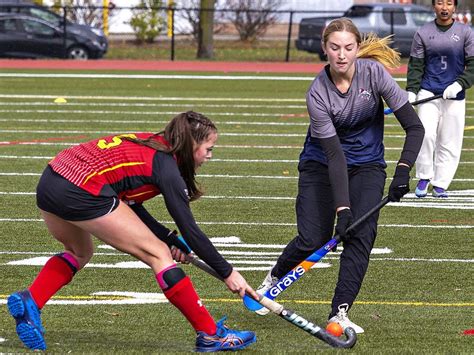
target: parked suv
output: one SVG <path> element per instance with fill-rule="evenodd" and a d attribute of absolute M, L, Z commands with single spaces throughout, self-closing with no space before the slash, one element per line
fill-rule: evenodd
<path fill-rule="evenodd" d="M 375 4 L 353 5 L 342 16 L 350 18 L 362 34 L 366 34 L 372 32 L 376 34 L 380 37 L 384 37 L 393 34 L 393 48 L 396 48 L 404 57 L 408 57 L 410 53 L 411 45 L 414 35 L 417 29 L 424 24 L 435 19 L 432 10 L 422 6 L 409 4 L 373 3 Z M 322 60 L 326 60 L 322 48 L 322 32 L 329 22 L 338 17 L 314 17 L 312 18 L 303 18 L 300 23 L 298 38 L 296 42 L 297 49 L 306 51 L 318 54 Z"/>
<path fill-rule="evenodd" d="M 0 0 L 0 14 L 19 14 L 40 19 L 51 24 L 54 28 L 62 30 L 66 29 L 66 33 L 77 36 L 90 39 L 90 40 L 99 44 L 101 48 L 100 52 L 102 57 L 107 51 L 108 47 L 108 42 L 102 30 L 86 25 L 77 24 L 68 20 L 67 19 L 65 25 L 63 17 L 45 7 L 34 4 L 30 1 L 18 0 Z"/>
<path fill-rule="evenodd" d="M 78 59 L 101 58 L 105 52 L 104 48 L 97 40 L 96 36 L 84 35 L 70 31 L 70 27 L 66 26 L 67 31 L 64 33 L 62 28 L 56 27 L 50 23 L 39 18 L 17 14 L 0 14 L 0 57 L 27 58 L 56 57 L 65 58 Z"/>

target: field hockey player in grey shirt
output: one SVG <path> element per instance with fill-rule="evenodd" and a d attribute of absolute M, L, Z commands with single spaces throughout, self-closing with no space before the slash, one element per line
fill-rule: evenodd
<path fill-rule="evenodd" d="M 395 174 L 388 190 L 389 201 L 398 202 L 409 190 L 410 170 L 416 160 L 424 135 L 424 129 L 415 111 L 408 101 L 407 93 L 399 87 L 386 69 L 399 66 L 399 54 L 389 47 L 389 39 L 370 36 L 362 40 L 360 32 L 348 18 L 339 18 L 331 22 L 325 29 L 323 35 L 323 44 L 329 63 L 315 79 L 307 91 L 306 99 L 310 123 L 303 150 L 300 155 L 298 192 L 296 207 L 298 235 L 286 246 L 275 266 L 271 269 L 257 292 L 263 294 L 282 277 L 317 249 L 323 246 L 333 235 L 335 218 L 335 232 L 342 237 L 344 247 L 340 257 L 340 269 L 328 321 L 339 323 L 343 328 L 352 327 L 358 333 L 365 332 L 362 327 L 349 320 L 348 313 L 358 294 L 368 267 L 369 257 L 376 238 L 378 214 L 377 212 L 352 233 L 345 233 L 354 218 L 359 218 L 382 200 L 386 180 L 383 137 L 384 133 L 383 100 L 389 105 L 406 133 L 404 145 L 395 169 Z M 267 312 L 259 310 L 259 314 Z"/>

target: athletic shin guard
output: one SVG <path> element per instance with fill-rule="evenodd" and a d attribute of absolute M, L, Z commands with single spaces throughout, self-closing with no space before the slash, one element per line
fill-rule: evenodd
<path fill-rule="evenodd" d="M 155 276 L 160 287 L 169 301 L 176 307 L 178 308 L 191 324 L 196 331 L 201 331 L 213 336 L 216 332 L 216 325 L 214 320 L 205 307 L 196 292 L 189 277 L 186 276 L 183 270 L 173 265 L 163 270 Z"/>
<path fill-rule="evenodd" d="M 29 288 L 31 295 L 39 309 L 42 309 L 46 303 L 57 291 L 70 282 L 77 271 L 78 271 L 79 265 L 76 259 L 70 254 L 65 252 L 53 256 L 48 260 L 35 279 Z"/>

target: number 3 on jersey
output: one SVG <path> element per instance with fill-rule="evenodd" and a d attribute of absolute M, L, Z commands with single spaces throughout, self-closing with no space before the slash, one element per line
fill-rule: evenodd
<path fill-rule="evenodd" d="M 108 142 L 104 139 L 100 139 L 97 144 L 97 146 L 101 149 L 107 149 L 115 147 L 121 144 L 122 142 L 122 137 L 136 138 L 136 135 L 134 134 L 121 134 L 123 135 L 115 136 L 112 138 L 112 142 Z"/>

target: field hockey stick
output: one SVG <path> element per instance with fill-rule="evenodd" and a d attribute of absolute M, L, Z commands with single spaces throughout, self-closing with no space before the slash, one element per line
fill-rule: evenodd
<path fill-rule="evenodd" d="M 333 250 L 341 240 L 340 236 L 337 234 L 323 246 L 308 257 L 291 270 L 273 286 L 265 292 L 264 297 L 270 300 L 273 300 L 300 278 L 316 263 L 322 259 L 329 251 Z M 388 196 L 381 200 L 378 204 L 355 221 L 347 228 L 346 232 L 352 231 L 366 221 L 371 216 L 378 211 L 389 202 Z M 257 311 L 261 309 L 263 303 L 255 301 L 252 297 L 246 295 L 243 299 L 244 304 L 250 311 Z"/>
<path fill-rule="evenodd" d="M 344 332 L 346 336 L 346 341 L 329 333 L 324 329 L 280 304 L 261 295 L 258 301 L 260 304 L 287 321 L 333 347 L 338 348 L 350 348 L 354 346 L 357 340 L 357 336 L 353 328 L 346 328 Z M 186 260 L 200 269 L 222 281 L 225 281 L 217 272 L 206 263 L 192 255 L 188 254 Z M 246 295 L 248 297 L 252 296 Z"/>
<path fill-rule="evenodd" d="M 426 98 L 416 101 L 415 101 L 410 104 L 414 106 L 427 102 L 437 99 L 444 97 L 443 96 L 443 94 L 439 94 L 437 95 L 436 95 Z M 393 113 L 393 110 L 389 108 L 387 108 L 384 110 L 384 114 L 387 115 Z"/>

